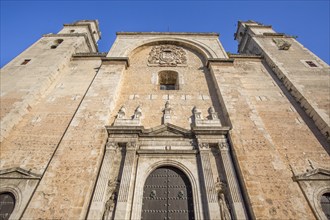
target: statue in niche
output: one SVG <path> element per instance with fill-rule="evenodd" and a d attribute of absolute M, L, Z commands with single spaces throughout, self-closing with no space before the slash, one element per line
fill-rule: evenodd
<path fill-rule="evenodd" d="M 114 210 L 115 203 L 117 198 L 117 188 L 118 184 L 119 184 L 117 180 L 113 181 L 109 180 L 108 184 L 107 195 L 109 195 L 109 197 L 105 205 L 105 209 L 103 215 L 102 220 L 107 220 L 111 219 L 112 214 Z"/>
<path fill-rule="evenodd" d="M 216 184 L 215 185 L 218 197 L 218 203 L 220 207 L 221 217 L 222 220 L 230 220 L 232 219 L 231 216 L 225 196 L 226 186 L 226 184 L 218 179 L 220 178 L 218 176 Z"/>

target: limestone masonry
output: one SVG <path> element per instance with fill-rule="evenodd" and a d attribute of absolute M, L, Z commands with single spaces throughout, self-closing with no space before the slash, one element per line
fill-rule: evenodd
<path fill-rule="evenodd" d="M 1 69 L 0 219 L 172 219 L 280 219 L 330 219 L 330 67 L 298 42 L 294 37 L 275 32 L 272 27 L 252 21 L 239 21 L 235 37 L 238 42 L 238 54 L 227 54 L 222 46 L 217 33 L 119 32 L 109 52 L 105 53 L 98 52 L 97 42 L 101 34 L 97 20 L 84 20 L 65 25 L 58 34 L 46 34 L 22 53 Z"/>

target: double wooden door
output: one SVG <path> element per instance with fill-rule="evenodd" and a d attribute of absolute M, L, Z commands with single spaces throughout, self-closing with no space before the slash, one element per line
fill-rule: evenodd
<path fill-rule="evenodd" d="M 160 167 L 155 170 L 150 174 L 145 183 L 144 188 L 142 211 L 142 216 L 140 217 L 144 220 L 148 219 L 171 220 L 190 220 L 194 219 L 194 210 L 193 203 L 192 190 L 190 182 L 187 176 L 180 170 L 174 167 Z"/>

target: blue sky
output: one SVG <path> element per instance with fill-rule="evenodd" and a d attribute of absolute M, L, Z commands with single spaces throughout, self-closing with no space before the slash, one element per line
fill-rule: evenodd
<path fill-rule="evenodd" d="M 18 55 L 46 33 L 56 33 L 61 29 L 63 24 L 85 19 L 99 19 L 102 38 L 99 42 L 99 52 L 107 52 L 115 39 L 117 31 L 153 31 L 192 32 L 215 32 L 220 33 L 220 40 L 226 51 L 237 53 L 237 43 L 232 36 L 236 30 L 238 20 L 254 20 L 273 27 L 278 32 L 298 36 L 297 40 L 329 64 L 329 0 L 299 1 L 295 0 L 287 1 L 182 1 L 62 1 L 1 1 L 1 28 L 0 43 L 1 67 Z"/>

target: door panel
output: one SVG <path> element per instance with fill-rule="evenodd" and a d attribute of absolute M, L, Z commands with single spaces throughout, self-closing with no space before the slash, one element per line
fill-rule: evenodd
<path fill-rule="evenodd" d="M 144 188 L 143 200 L 142 213 L 142 219 L 164 219 L 168 220 L 183 219 L 194 219 L 193 202 L 191 185 L 188 178 L 183 172 L 176 168 L 172 167 L 160 167 L 151 173 L 147 179 Z"/>

